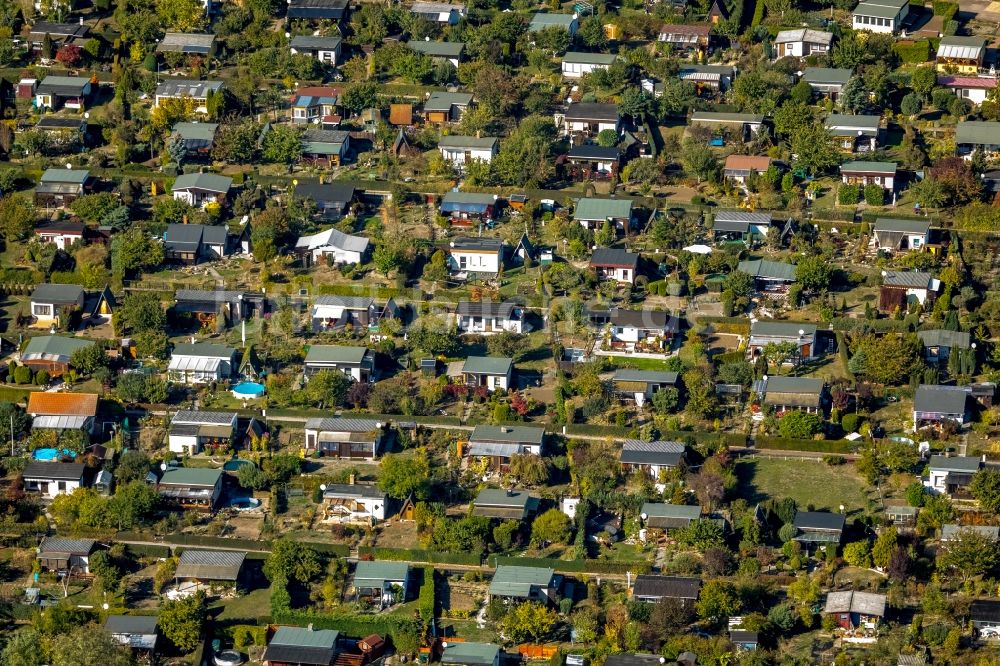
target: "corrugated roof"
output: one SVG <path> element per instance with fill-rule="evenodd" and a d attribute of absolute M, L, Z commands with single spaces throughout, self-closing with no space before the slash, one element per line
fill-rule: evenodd
<path fill-rule="evenodd" d="M 887 175 L 894 175 L 897 170 L 897 164 L 893 162 L 855 161 L 850 161 L 841 165 L 840 169 L 842 173 L 846 172 L 851 173 L 875 173 Z"/>
<path fill-rule="evenodd" d="M 930 226 L 930 222 L 926 220 L 912 220 L 892 218 L 880 218 L 875 219 L 874 232 L 886 231 L 884 232 L 899 232 L 917 234 L 927 234 Z M 997 123 L 997 131 L 1000 131 L 1000 123 Z"/>
<path fill-rule="evenodd" d="M 640 258 L 639 254 L 630 252 L 626 250 L 617 248 L 597 248 L 593 252 L 590 264 L 592 266 L 626 267 L 634 270 L 637 266 Z"/>
<path fill-rule="evenodd" d="M 644 574 L 636 577 L 632 593 L 637 597 L 655 598 L 698 599 L 701 585 L 701 579 L 690 577 L 651 575 Z"/>
<path fill-rule="evenodd" d="M 84 556 L 89 555 L 94 549 L 96 542 L 92 539 L 74 539 L 58 537 L 44 537 L 41 541 L 39 547 L 39 556 L 50 554 L 77 555 Z"/>
<path fill-rule="evenodd" d="M 496 137 L 482 137 L 455 135 L 448 135 L 441 138 L 438 145 L 443 148 L 451 148 L 458 149 L 467 148 L 481 150 L 489 150 L 495 148 L 500 140 Z"/>
<path fill-rule="evenodd" d="M 360 364 L 369 351 L 366 347 L 339 345 L 311 345 L 304 360 L 304 364 L 315 363 L 351 363 Z"/>
<path fill-rule="evenodd" d="M 194 410 L 180 410 L 174 416 L 171 423 L 176 424 L 221 425 L 226 425 L 232 423 L 237 412 L 221 412 Z"/>
<path fill-rule="evenodd" d="M 216 373 L 223 361 L 219 358 L 198 356 L 194 357 L 174 354 L 171 358 L 168 365 L 168 371 L 206 373 Z"/>
<path fill-rule="evenodd" d="M 203 357 L 229 359 L 238 351 L 234 348 L 228 347 L 224 345 L 202 342 L 198 343 L 181 343 L 175 344 L 172 353 L 174 357 L 182 356 Z"/>
<path fill-rule="evenodd" d="M 616 62 L 617 56 L 613 54 L 596 53 L 576 52 L 567 51 L 563 57 L 563 63 L 570 63 L 591 64 L 600 65 L 606 65 L 610 66 Z"/>
<path fill-rule="evenodd" d="M 47 168 L 41 177 L 40 182 L 45 184 L 52 183 L 69 183 L 77 185 L 83 185 L 90 177 L 89 171 L 86 170 L 58 168 Z"/>
<path fill-rule="evenodd" d="M 963 349 L 969 349 L 971 342 L 971 337 L 969 332 L 939 329 L 919 331 L 917 335 L 925 347 L 943 347 Z"/>
<path fill-rule="evenodd" d="M 796 265 L 787 263 L 759 259 L 739 262 L 737 270 L 748 274 L 756 278 L 760 278 L 792 282 L 796 282 Z"/>
<path fill-rule="evenodd" d="M 1000 143 L 1000 122 L 990 121 L 964 121 L 957 124 L 955 138 L 956 144 L 996 145 Z"/>
<path fill-rule="evenodd" d="M 531 20 L 528 28 L 529 32 L 536 32 L 552 26 L 557 26 L 569 29 L 572 24 L 578 18 L 571 14 L 539 13 L 535 13 Z"/>
<path fill-rule="evenodd" d="M 614 382 L 629 381 L 648 383 L 665 384 L 676 384 L 679 376 L 677 372 L 669 371 L 657 371 L 620 368 L 616 370 L 613 379 Z"/>
<path fill-rule="evenodd" d="M 860 2 L 851 13 L 857 16 L 867 16 L 888 19 L 894 19 L 900 12 L 901 8 L 868 2 Z"/>
<path fill-rule="evenodd" d="M 40 461 L 28 461 L 21 473 L 22 477 L 29 480 L 35 479 L 44 480 L 66 480 L 79 481 L 84 474 L 85 466 L 81 463 L 71 463 Z"/>
<path fill-rule="evenodd" d="M 316 417 L 307 419 L 304 429 L 331 432 L 373 433 L 378 430 L 381 422 L 371 419 L 330 417 L 321 418 Z"/>
<path fill-rule="evenodd" d="M 778 32 L 775 38 L 774 43 L 778 44 L 800 42 L 822 44 L 828 45 L 832 42 L 833 34 L 829 32 L 815 30 L 806 28 L 799 29 L 783 30 Z"/>
<path fill-rule="evenodd" d="M 409 574 L 409 564 L 405 562 L 389 561 L 359 561 L 356 566 L 354 581 L 354 587 L 383 587 L 386 582 L 406 581 Z"/>
<path fill-rule="evenodd" d="M 61 336 L 37 336 L 30 339 L 21 357 L 23 361 L 34 360 L 46 360 L 67 363 L 75 351 L 92 346 L 97 343 L 93 341 Z"/>
<path fill-rule="evenodd" d="M 946 36 L 941 39 L 935 56 L 939 59 L 955 59 L 976 61 L 982 58 L 985 50 L 986 40 L 980 37 Z"/>
<path fill-rule="evenodd" d="M 174 485 L 193 486 L 214 487 L 220 480 L 223 474 L 222 469 L 175 467 L 169 467 L 163 472 L 159 482 L 160 485 Z"/>
<path fill-rule="evenodd" d="M 817 328 L 815 324 L 767 320 L 759 320 L 751 323 L 751 336 L 756 336 L 793 337 L 798 338 L 800 334 L 809 337 L 815 334 Z"/>
<path fill-rule="evenodd" d="M 949 471 L 973 473 L 977 472 L 982 466 L 982 461 L 979 457 L 965 456 L 954 456 L 932 455 L 929 460 L 929 469 L 936 471 Z"/>
<path fill-rule="evenodd" d="M 927 413 L 950 414 L 965 414 L 967 399 L 972 390 L 966 386 L 919 385 L 914 397 L 914 411 Z"/>
<path fill-rule="evenodd" d="M 233 180 L 231 177 L 208 173 L 195 173 L 193 174 L 183 174 L 177 177 L 172 188 L 173 192 L 190 189 L 196 189 L 219 193 L 226 193 L 230 190 Z"/>
<path fill-rule="evenodd" d="M 99 394 L 59 392 L 44 392 L 38 391 L 30 393 L 28 401 L 27 413 L 34 415 L 79 416 L 91 417 L 97 414 Z"/>
<path fill-rule="evenodd" d="M 60 304 L 72 304 L 77 303 L 79 298 L 83 295 L 84 291 L 80 285 L 60 284 L 45 283 L 36 286 L 31 295 L 30 300 L 34 302 Z"/>
<path fill-rule="evenodd" d="M 933 279 L 930 273 L 919 271 L 885 271 L 883 278 L 883 285 L 887 286 L 913 288 L 918 289 L 928 289 Z"/>
<path fill-rule="evenodd" d="M 764 213 L 730 210 L 720 210 L 714 216 L 715 222 L 737 222 L 755 225 L 770 225 L 773 216 L 769 213 Z"/>
<path fill-rule="evenodd" d="M 649 518 L 675 518 L 693 520 L 700 518 L 702 511 L 700 506 L 696 505 L 680 505 L 658 502 L 645 502 L 641 509 L 641 513 L 646 515 Z"/>
<path fill-rule="evenodd" d="M 494 663 L 501 649 L 498 645 L 490 643 L 466 642 L 458 642 L 450 641 L 441 656 L 441 663 L 465 666 L 488 666 Z"/>
<path fill-rule="evenodd" d="M 175 574 L 175 578 L 191 578 L 205 580 L 222 580 L 235 581 L 239 577 L 239 573 L 246 556 L 246 552 L 215 550 L 184 550 L 181 555 Z"/>
<path fill-rule="evenodd" d="M 588 197 L 578 200 L 574 213 L 574 220 L 595 221 L 600 221 L 620 219 L 629 219 L 632 213 L 633 201 L 628 199 L 592 198 Z"/>

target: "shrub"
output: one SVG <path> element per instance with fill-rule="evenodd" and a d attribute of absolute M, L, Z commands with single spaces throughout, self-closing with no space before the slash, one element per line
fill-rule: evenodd
<path fill-rule="evenodd" d="M 917 115 L 921 111 L 922 105 L 922 100 L 920 95 L 915 92 L 910 92 L 902 98 L 900 108 L 901 112 L 909 116 Z"/>
<path fill-rule="evenodd" d="M 939 110 L 946 111 L 950 109 L 951 105 L 957 96 L 948 89 L 946 88 L 934 88 L 931 93 L 931 97 L 932 105 Z"/>
<path fill-rule="evenodd" d="M 44 386 L 48 384 L 50 377 L 48 371 L 42 369 L 37 372 L 34 379 L 34 383 L 39 386 Z"/>
<path fill-rule="evenodd" d="M 863 418 L 857 414 L 845 414 L 841 420 L 841 426 L 846 433 L 856 432 L 858 428 L 863 420 Z"/>
<path fill-rule="evenodd" d="M 15 384 L 30 384 L 32 380 L 32 373 L 31 369 L 25 366 L 18 366 L 13 375 Z"/>
<path fill-rule="evenodd" d="M 942 20 L 946 22 L 953 19 L 959 8 L 959 4 L 956 2 L 951 2 L 944 0 L 935 0 L 932 5 L 933 9 L 933 14 L 936 16 L 941 16 Z"/>
<path fill-rule="evenodd" d="M 872 184 L 866 185 L 864 191 L 865 203 L 870 206 L 883 206 L 885 194 L 883 189 L 879 184 Z"/>
<path fill-rule="evenodd" d="M 898 42 L 893 45 L 893 49 L 902 62 L 909 64 L 921 64 L 929 60 L 931 51 L 929 40 L 920 40 L 912 42 Z"/>
<path fill-rule="evenodd" d="M 842 184 L 838 191 L 838 203 L 842 205 L 854 205 L 859 202 L 860 194 L 860 188 L 856 185 L 846 184 Z"/>

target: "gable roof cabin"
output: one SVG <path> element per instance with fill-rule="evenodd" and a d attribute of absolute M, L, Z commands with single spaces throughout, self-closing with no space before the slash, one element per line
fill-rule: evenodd
<path fill-rule="evenodd" d="M 674 371 L 643 370 L 624 368 L 617 368 L 612 378 L 612 382 L 616 390 L 629 393 L 643 393 L 651 396 L 655 390 L 665 386 L 676 386 L 680 375 Z"/>
<path fill-rule="evenodd" d="M 496 425 L 478 424 L 469 437 L 468 444 L 468 451 L 470 456 L 493 457 L 508 459 L 514 455 L 528 453 L 535 455 L 540 455 L 545 435 L 544 428 L 522 425 Z"/>
<path fill-rule="evenodd" d="M 229 235 L 226 227 L 195 224 L 179 224 L 175 223 L 168 225 L 163 238 L 165 253 L 167 259 L 185 262 L 195 262 L 206 256 L 213 258 L 225 256 L 227 252 Z M 179 190 L 175 181 L 174 191 Z"/>
<path fill-rule="evenodd" d="M 192 55 L 211 55 L 215 49 L 216 36 L 212 34 L 167 32 L 156 48 L 156 53 L 174 52 Z"/>
<path fill-rule="evenodd" d="M 184 141 L 184 147 L 188 154 L 207 153 L 212 148 L 219 125 L 218 123 L 182 122 L 178 122 L 173 126 L 172 134 Z"/>
<path fill-rule="evenodd" d="M 214 509 L 221 493 L 224 471 L 220 469 L 168 467 L 162 474 L 157 484 L 157 492 L 164 500 L 178 505 L 183 508 Z M 175 427 L 172 422 L 171 428 L 172 432 Z"/>
<path fill-rule="evenodd" d="M 393 584 L 398 584 L 405 588 L 409 577 L 410 567 L 408 562 L 388 561 L 359 561 L 356 565 L 354 580 L 354 588 L 361 588 L 382 590 Z"/>
<path fill-rule="evenodd" d="M 619 228 L 627 229 L 631 226 L 634 202 L 630 199 L 583 197 L 576 202 L 573 218 L 587 228 L 598 228 L 606 221 L 612 222 L 613 225 Z"/>
<path fill-rule="evenodd" d="M 974 532 L 994 542 L 1000 540 L 1000 527 L 993 525 L 969 525 L 945 524 L 941 526 L 940 541 L 945 542 L 952 541 L 958 538 L 962 532 Z"/>
<path fill-rule="evenodd" d="M 635 271 L 638 266 L 640 255 L 620 248 L 597 248 L 593 252 L 590 262 L 590 267 L 617 268 L 624 268 Z"/>
<path fill-rule="evenodd" d="M 466 219 L 492 216 L 498 199 L 497 195 L 488 193 L 449 191 L 442 197 L 439 210 L 443 215 L 449 215 L 454 218 Z M 480 245 L 489 244 L 502 246 L 502 241 L 487 238 L 475 239 L 456 238 L 452 247 L 460 250 L 460 242 L 480 241 Z"/>
<path fill-rule="evenodd" d="M 620 115 L 618 105 L 611 103 L 580 102 L 569 104 L 565 107 L 564 116 L 566 122 L 593 122 L 616 123 L 620 120 Z"/>
<path fill-rule="evenodd" d="M 37 336 L 30 338 L 26 347 L 20 355 L 20 359 L 23 364 L 36 369 L 45 369 L 51 374 L 55 373 L 60 374 L 67 370 L 73 353 L 81 349 L 96 345 L 94 341 L 64 336 L 50 335 L 48 336 Z"/>
<path fill-rule="evenodd" d="M 89 571 L 89 557 L 96 550 L 97 544 L 94 539 L 77 539 L 58 537 L 43 537 L 39 545 L 36 557 L 44 568 L 51 570 L 59 570 L 71 567 L 82 569 L 85 573 Z"/>
<path fill-rule="evenodd" d="M 349 0 L 288 0 L 287 15 L 288 19 L 325 20 L 340 21 L 345 16 Z"/>
<path fill-rule="evenodd" d="M 737 270 L 748 274 L 754 278 L 766 282 L 775 282 L 794 283 L 796 280 L 796 265 L 788 263 L 761 259 L 756 260 L 747 260 L 739 262 Z"/>
<path fill-rule="evenodd" d="M 26 412 L 33 417 L 31 429 L 49 429 L 64 430 L 91 429 L 98 410 L 98 394 L 88 393 L 62 393 L 32 392 L 29 396 Z"/>
<path fill-rule="evenodd" d="M 823 45 L 829 48 L 833 38 L 833 33 L 806 28 L 782 30 L 778 32 L 774 40 L 774 44 L 787 44 L 800 42 L 812 44 Z"/>
<path fill-rule="evenodd" d="M 447 666 L 498 666 L 501 661 L 502 650 L 500 646 L 490 643 L 448 641 L 448 645 L 441 654 L 441 663 Z"/>
<path fill-rule="evenodd" d="M 785 411 L 789 409 L 803 409 L 807 411 L 818 411 L 822 405 L 822 397 L 825 385 L 824 380 L 816 378 L 783 376 L 768 376 L 767 381 L 763 382 L 765 395 L 763 401 L 765 405 L 773 406 L 780 411 Z"/>
<path fill-rule="evenodd" d="M 700 518 L 702 513 L 701 507 L 697 505 L 681 505 L 659 502 L 645 502 L 641 508 L 640 514 L 644 524 L 651 528 L 664 529 L 686 528 L 691 522 Z"/>
<path fill-rule="evenodd" d="M 195 579 L 201 581 L 236 581 L 239 577 L 247 552 L 237 551 L 207 550 L 196 550 L 190 549 L 182 551 L 175 573 L 175 579 Z"/>
<path fill-rule="evenodd" d="M 363 236 L 349 235 L 335 228 L 331 228 L 308 236 L 301 236 L 296 240 L 295 252 L 311 258 L 312 262 L 323 256 L 332 255 L 335 263 L 360 263 L 366 255 L 370 245 L 369 239 Z"/>
<path fill-rule="evenodd" d="M 876 219 L 873 230 L 877 247 L 881 249 L 905 250 L 918 248 L 927 243 L 930 226 L 930 221 L 925 219 L 917 220 L 912 220 L 880 217 Z"/>
<path fill-rule="evenodd" d="M 940 423 L 944 421 L 952 421 L 961 427 L 966 421 L 968 399 L 971 394 L 971 388 L 967 386 L 950 386 L 921 384 L 917 389 L 914 398 L 913 408 L 914 430 L 918 430 L 924 422 Z"/>
<path fill-rule="evenodd" d="M 465 42 L 440 41 L 426 40 L 411 40 L 406 43 L 407 47 L 416 52 L 434 58 L 439 58 L 453 61 L 460 61 L 464 52 Z M 408 120 L 406 124 L 410 124 Z"/>
<path fill-rule="evenodd" d="M 37 21 L 29 28 L 28 39 L 33 45 L 41 46 L 46 36 L 50 38 L 55 46 L 64 43 L 73 43 L 88 36 L 90 30 L 88 25 L 81 22 L 65 23 L 45 21 Z"/>
<path fill-rule="evenodd" d="M 839 93 L 853 75 L 853 70 L 842 68 L 814 67 L 807 67 L 802 74 L 801 79 L 810 85 L 814 91 L 825 93 Z"/>
<path fill-rule="evenodd" d="M 498 565 L 489 586 L 489 596 L 527 600 L 543 599 L 548 600 L 547 591 L 553 586 L 554 570 L 549 568 L 530 566 Z"/>
<path fill-rule="evenodd" d="M 467 374 L 505 376 L 510 373 L 513 367 L 513 359 L 509 357 L 479 356 L 468 356 L 463 363 L 462 372 Z"/>
<path fill-rule="evenodd" d="M 323 182 L 311 179 L 300 179 L 294 190 L 295 198 L 308 199 L 314 202 L 317 207 L 317 214 L 326 219 L 338 219 L 345 213 L 355 198 L 357 191 L 353 184 L 341 182 Z"/>
<path fill-rule="evenodd" d="M 658 466 L 677 467 L 683 461 L 685 450 L 684 444 L 678 442 L 657 440 L 648 442 L 634 439 L 627 439 L 623 443 L 620 455 L 620 463 L 624 465 L 639 466 Z"/>
<path fill-rule="evenodd" d="M 633 598 L 644 602 L 656 602 L 665 598 L 677 599 L 686 604 L 692 604 L 697 600 L 700 592 L 701 582 L 699 578 L 675 576 L 669 576 L 646 574 L 641 574 L 636 577 L 632 592 Z"/>
<path fill-rule="evenodd" d="M 849 613 L 871 616 L 884 617 L 886 605 L 886 595 L 850 590 L 836 591 L 828 593 L 823 613 Z"/>
<path fill-rule="evenodd" d="M 710 40 L 711 25 L 706 24 L 664 24 L 660 29 L 657 41 L 669 43 L 676 46 L 689 48 L 707 46 Z"/>
<path fill-rule="evenodd" d="M 528 27 L 528 32 L 537 32 L 552 27 L 560 27 L 565 29 L 572 34 L 575 33 L 578 18 L 576 14 L 567 14 L 540 12 L 536 12 L 532 17 Z"/>
<path fill-rule="evenodd" d="M 473 503 L 472 515 L 483 517 L 507 520 L 507 519 L 522 520 L 537 511 L 539 499 L 530 495 L 527 490 L 511 489 L 507 490 L 501 489 L 485 488 L 479 492 Z"/>
<path fill-rule="evenodd" d="M 319 36 L 317 35 L 299 35 L 292 38 L 289 43 L 289 47 L 298 53 L 315 53 L 322 52 L 339 53 L 342 43 L 342 39 L 340 35 Z"/>
<path fill-rule="evenodd" d="M 49 206 L 57 206 L 72 202 L 76 198 L 83 195 L 91 188 L 93 180 L 88 170 L 82 169 L 47 168 L 43 173 L 39 182 L 35 189 L 35 199 L 37 203 Z"/>
<path fill-rule="evenodd" d="M 918 331 L 917 336 L 925 348 L 969 349 L 971 344 L 971 334 L 966 331 L 956 331 L 940 329 Z"/>
<path fill-rule="evenodd" d="M 158 104 L 160 98 L 172 98 L 176 99 L 191 98 L 195 100 L 205 100 L 209 93 L 217 93 L 224 87 L 224 81 L 218 80 L 168 79 L 159 83 L 155 91 L 155 97 Z"/>

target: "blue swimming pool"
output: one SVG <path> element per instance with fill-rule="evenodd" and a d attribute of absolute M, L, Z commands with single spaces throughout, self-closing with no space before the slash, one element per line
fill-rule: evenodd
<path fill-rule="evenodd" d="M 223 467 L 223 471 L 238 472 L 241 467 L 247 466 L 254 467 L 255 465 L 251 460 L 234 458 L 224 463 Z"/>
<path fill-rule="evenodd" d="M 52 448 L 42 448 L 34 450 L 33 455 L 34 459 L 41 461 L 50 461 L 57 460 L 62 457 L 76 458 L 77 453 L 64 449 L 60 452 L 58 449 Z"/>
<path fill-rule="evenodd" d="M 235 498 L 229 502 L 229 506 L 239 511 L 248 511 L 261 507 L 261 501 L 255 498 L 241 497 L 239 498 Z"/>
<path fill-rule="evenodd" d="M 239 398 L 255 398 L 264 394 L 265 390 L 265 385 L 255 382 L 249 382 L 245 381 L 237 384 L 232 388 L 232 393 Z"/>

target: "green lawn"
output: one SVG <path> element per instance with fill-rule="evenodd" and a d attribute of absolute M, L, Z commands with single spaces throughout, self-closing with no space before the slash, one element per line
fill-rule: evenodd
<path fill-rule="evenodd" d="M 804 459 L 782 459 L 756 458 L 742 460 L 737 463 L 736 471 L 742 496 L 752 503 L 769 498 L 791 497 L 803 508 L 812 503 L 816 509 L 837 510 L 842 503 L 849 510 L 862 509 L 865 505 L 867 486 L 850 464 L 831 466 L 819 461 Z"/>
<path fill-rule="evenodd" d="M 210 611 L 217 621 L 230 620 L 255 620 L 259 617 L 270 615 L 271 610 L 270 603 L 270 588 L 260 588 L 232 599 L 218 600 L 210 605 Z M 222 609 L 219 613 L 215 615 L 217 609 Z"/>

